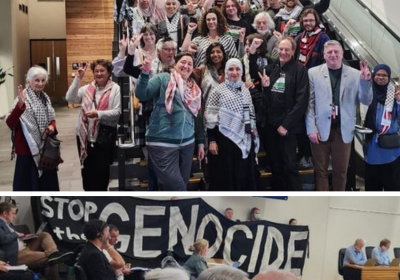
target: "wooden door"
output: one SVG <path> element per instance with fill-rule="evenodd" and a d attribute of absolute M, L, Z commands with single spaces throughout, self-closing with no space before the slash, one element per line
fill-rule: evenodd
<path fill-rule="evenodd" d="M 66 44 L 66 40 L 31 40 L 31 65 L 38 65 L 43 67 L 49 72 L 49 81 L 45 88 L 45 91 L 49 96 L 54 104 L 65 104 L 65 96 L 67 89 L 67 85 Z"/>

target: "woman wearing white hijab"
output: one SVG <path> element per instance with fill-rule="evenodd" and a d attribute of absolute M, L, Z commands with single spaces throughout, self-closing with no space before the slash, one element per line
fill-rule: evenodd
<path fill-rule="evenodd" d="M 250 93 L 245 84 L 241 80 L 243 71 L 241 62 L 237 59 L 233 59 L 228 60 L 225 69 L 225 82 L 216 87 L 210 94 L 207 100 L 206 105 L 204 118 L 207 131 L 209 146 L 208 160 L 210 173 L 210 190 L 215 191 L 249 191 L 256 190 L 255 154 L 258 152 L 259 143 L 255 121 L 255 113 Z"/>

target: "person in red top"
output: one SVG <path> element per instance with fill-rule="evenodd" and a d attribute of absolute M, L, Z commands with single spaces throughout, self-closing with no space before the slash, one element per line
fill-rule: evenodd
<path fill-rule="evenodd" d="M 48 95 L 43 91 L 48 79 L 48 74 L 46 70 L 39 66 L 33 66 L 28 70 L 27 77 L 27 85 L 25 90 L 22 85 L 18 85 L 18 97 L 16 98 L 14 107 L 11 112 L 7 116 L 6 123 L 13 132 L 13 147 L 17 156 L 13 185 L 13 191 L 59 191 L 59 186 L 57 173 L 57 169 L 49 171 L 42 171 L 37 168 L 40 157 L 39 152 L 43 144 L 43 139 L 44 133 L 52 134 L 57 133 L 55 118 L 55 112 Z"/>

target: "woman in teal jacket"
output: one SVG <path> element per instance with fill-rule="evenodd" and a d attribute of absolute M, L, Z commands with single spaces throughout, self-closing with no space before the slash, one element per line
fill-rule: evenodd
<path fill-rule="evenodd" d="M 150 61 L 145 61 L 141 69 L 142 71 L 137 83 L 136 90 L 136 97 L 143 101 L 154 99 L 154 108 L 146 134 L 146 142 L 149 156 L 154 165 L 154 168 L 160 185 L 164 191 L 186 191 L 186 187 L 190 177 L 191 166 L 195 143 L 198 145 L 198 160 L 204 159 L 204 133 L 200 108 L 201 108 L 201 90 L 197 85 L 192 77 L 193 65 L 193 56 L 189 53 L 184 52 L 176 55 L 174 68 L 171 69 L 171 73 L 162 73 L 157 75 L 153 78 L 149 80 L 149 75 L 151 71 Z"/>

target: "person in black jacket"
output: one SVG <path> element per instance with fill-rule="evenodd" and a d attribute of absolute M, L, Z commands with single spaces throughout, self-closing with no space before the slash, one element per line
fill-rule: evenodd
<path fill-rule="evenodd" d="M 270 157 L 273 176 L 273 189 L 281 191 L 300 191 L 302 190 L 298 172 L 298 167 L 296 163 L 296 134 L 302 131 L 305 125 L 304 121 L 304 117 L 307 107 L 309 95 L 309 82 L 307 70 L 304 66 L 298 64 L 294 58 L 296 47 L 296 42 L 291 37 L 286 37 L 280 41 L 278 48 L 279 58 L 279 62 L 265 67 L 260 75 L 263 88 L 263 103 L 259 113 L 265 119 L 264 132 L 266 136 L 266 147 L 267 153 Z"/>
<path fill-rule="evenodd" d="M 116 276 L 108 260 L 105 255 L 102 251 L 103 247 L 107 246 L 109 238 L 109 227 L 107 223 L 100 220 L 92 220 L 85 224 L 83 228 L 83 232 L 87 240 L 88 240 L 78 260 L 78 263 L 84 271 L 87 277 L 87 280 L 116 280 Z"/>

